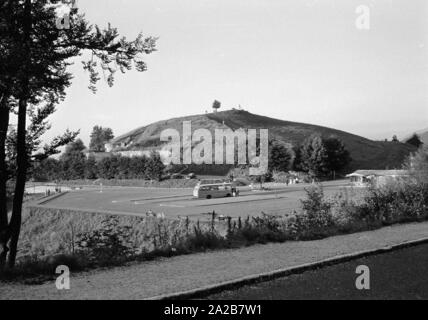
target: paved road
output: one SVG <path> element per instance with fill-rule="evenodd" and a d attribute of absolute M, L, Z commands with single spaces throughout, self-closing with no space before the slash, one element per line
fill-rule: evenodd
<path fill-rule="evenodd" d="M 243 287 L 233 291 L 228 291 L 207 297 L 207 299 L 286 299 L 428 299 L 428 244 L 418 246 L 356 260 L 351 262 L 325 267 L 320 269 L 278 279 L 271 281 Z M 357 276 L 356 269 L 360 265 L 365 265 L 369 267 L 370 273 L 370 290 L 357 290 L 355 284 Z"/>
<path fill-rule="evenodd" d="M 93 189 L 72 192 L 48 202 L 44 205 L 48 207 L 88 210 L 98 210 L 118 212 L 144 214 L 149 211 L 157 213 L 164 212 L 168 217 L 187 216 L 197 219 L 202 219 L 214 210 L 218 214 L 235 217 L 251 215 L 256 216 L 263 212 L 269 214 L 289 214 L 300 207 L 300 199 L 305 197 L 304 188 L 310 186 L 303 184 L 279 188 L 271 191 L 252 191 L 247 187 L 241 188 L 241 195 L 237 198 L 205 199 L 192 199 L 192 189 L 160 189 L 119 187 L 115 188 L 107 188 L 103 190 Z M 342 190 L 347 185 L 346 181 L 325 183 L 325 195 L 332 195 Z"/>

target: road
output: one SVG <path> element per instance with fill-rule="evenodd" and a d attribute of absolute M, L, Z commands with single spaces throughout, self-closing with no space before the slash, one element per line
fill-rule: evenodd
<path fill-rule="evenodd" d="M 44 206 L 56 208 L 79 209 L 87 211 L 95 210 L 139 214 L 144 214 L 149 211 L 157 213 L 163 212 L 168 217 L 186 216 L 196 219 L 202 219 L 213 211 L 220 215 L 235 217 L 242 216 L 258 216 L 261 212 L 278 215 L 289 214 L 300 207 L 300 200 L 305 197 L 304 189 L 310 185 L 302 184 L 279 188 L 269 191 L 252 191 L 247 187 L 241 188 L 241 196 L 234 198 L 206 199 L 193 199 L 191 189 L 169 189 L 116 187 L 102 189 L 89 189 L 71 192 L 44 204 Z M 325 195 L 332 195 L 346 188 L 347 181 L 325 182 Z"/>
<path fill-rule="evenodd" d="M 245 286 L 236 290 L 223 292 L 206 297 L 206 299 L 222 299 L 226 300 L 233 299 L 250 299 L 259 300 L 263 299 L 288 300 L 313 299 L 422 299 L 428 299 L 428 245 L 417 246 L 383 254 L 368 257 L 337 265 L 329 266 L 323 268 L 253 285 Z M 370 290 L 357 290 L 355 284 L 357 276 L 356 268 L 361 265 L 369 266 L 370 274 Z"/>

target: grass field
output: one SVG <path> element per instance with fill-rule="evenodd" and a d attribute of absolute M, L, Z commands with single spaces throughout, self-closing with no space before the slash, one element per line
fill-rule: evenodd
<path fill-rule="evenodd" d="M 256 190 L 252 191 L 249 187 L 242 187 L 240 196 L 235 198 L 205 199 L 193 199 L 192 194 L 192 189 L 133 188 L 129 187 L 89 188 L 68 192 L 62 196 L 42 204 L 43 207 L 112 213 L 136 215 L 144 215 L 149 212 L 158 213 L 164 213 L 167 218 L 188 217 L 201 220 L 208 219 L 213 211 L 220 215 L 235 217 L 257 216 L 263 213 L 277 215 L 285 215 L 300 207 L 300 201 L 305 195 L 305 190 L 310 184 L 301 184 L 297 185 L 279 187 L 266 191 Z M 323 183 L 326 196 L 332 196 L 341 191 L 350 189 L 347 181 L 336 181 Z"/>

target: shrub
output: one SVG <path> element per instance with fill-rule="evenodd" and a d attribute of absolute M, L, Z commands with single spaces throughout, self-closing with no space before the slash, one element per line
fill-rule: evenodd
<path fill-rule="evenodd" d="M 324 237 L 332 232 L 331 230 L 334 226 L 333 217 L 331 211 L 332 203 L 326 200 L 325 200 L 322 186 L 318 185 L 316 186 L 305 189 L 307 198 L 305 200 L 301 200 L 303 212 L 297 215 L 296 217 L 294 229 L 298 234 L 298 238 L 303 239 L 318 239 Z"/>
<path fill-rule="evenodd" d="M 348 233 L 355 232 L 363 230 L 367 228 L 367 224 L 361 217 L 361 203 L 357 203 L 359 196 L 352 191 L 352 195 L 349 195 L 349 191 L 346 188 L 345 190 L 337 194 L 332 201 L 332 211 L 333 221 L 337 228 L 340 233 Z"/>
<path fill-rule="evenodd" d="M 420 221 L 426 219 L 428 215 L 428 185 L 422 183 L 418 183 L 414 181 L 404 181 L 391 183 L 381 187 L 370 187 L 361 206 L 361 219 L 365 220 L 368 224 L 381 225 L 389 225 L 395 223 L 411 221 Z"/>
<path fill-rule="evenodd" d="M 291 177 L 291 176 L 289 173 L 280 171 L 273 171 L 272 174 L 272 179 L 274 182 L 281 183 L 288 183 Z"/>
<path fill-rule="evenodd" d="M 160 181 L 164 170 L 165 166 L 162 161 L 159 153 L 154 151 L 151 154 L 150 158 L 147 159 L 145 170 L 145 174 L 149 179 Z"/>
<path fill-rule="evenodd" d="M 233 247 L 240 244 L 248 245 L 256 243 L 279 242 L 283 242 L 291 237 L 287 230 L 286 225 L 282 217 L 279 217 L 262 213 L 262 216 L 258 217 L 254 217 L 250 220 L 249 216 L 242 226 L 241 218 L 238 221 L 238 225 L 235 224 L 233 228 L 229 227 L 229 231 L 227 237 Z"/>
<path fill-rule="evenodd" d="M 223 248 L 227 247 L 227 243 L 224 237 L 220 236 L 217 232 L 213 231 L 205 231 L 201 230 L 200 226 L 196 225 L 194 228 L 194 232 L 188 236 L 181 247 L 188 251 L 192 252 L 203 251 L 209 249 L 214 249 Z"/>
<path fill-rule="evenodd" d="M 100 228 L 81 234 L 77 236 L 78 240 L 76 241 L 77 247 L 77 251 L 85 256 L 89 262 L 98 265 L 104 265 L 120 263 L 125 261 L 130 257 L 134 255 L 135 249 L 130 241 L 131 235 L 130 231 L 131 227 L 129 226 L 120 226 L 117 218 L 111 216 L 103 220 Z"/>

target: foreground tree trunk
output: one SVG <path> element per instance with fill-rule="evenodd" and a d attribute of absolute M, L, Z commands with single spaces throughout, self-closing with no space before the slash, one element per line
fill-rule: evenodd
<path fill-rule="evenodd" d="M 22 68 L 21 89 L 19 96 L 17 139 L 17 154 L 16 163 L 17 167 L 15 188 L 14 193 L 12 213 L 9 226 L 10 246 L 8 261 L 8 268 L 14 268 L 17 254 L 17 247 L 21 228 L 22 216 L 22 210 L 26 180 L 28 158 L 26 140 L 26 121 L 29 92 L 29 73 L 31 61 L 31 52 L 30 48 L 32 24 L 32 5 L 31 0 L 25 0 L 23 30 L 23 50 L 25 61 Z"/>
<path fill-rule="evenodd" d="M 9 116 L 8 97 L 4 94 L 2 97 L 0 94 L 0 164 L 0 273 L 4 268 L 6 263 L 6 259 L 8 250 L 7 243 L 8 214 L 7 203 L 7 191 L 6 187 L 7 177 L 6 156 L 5 143 L 7 136 L 7 132 L 9 124 Z"/>
<path fill-rule="evenodd" d="M 12 215 L 9 227 L 10 233 L 10 249 L 8 263 L 9 268 L 13 268 L 16 260 L 17 248 L 21 226 L 22 216 L 22 208 L 25 188 L 27 171 L 27 165 L 26 130 L 26 124 L 27 102 L 26 98 L 19 101 L 17 141 L 17 158 L 16 162 L 17 166 L 17 172 L 13 203 Z"/>

